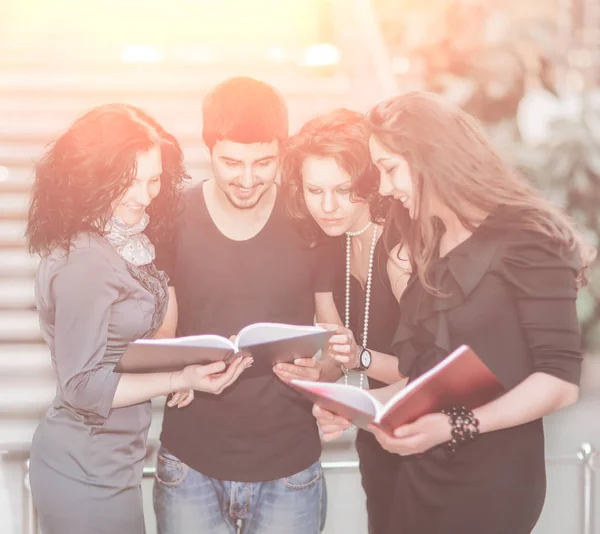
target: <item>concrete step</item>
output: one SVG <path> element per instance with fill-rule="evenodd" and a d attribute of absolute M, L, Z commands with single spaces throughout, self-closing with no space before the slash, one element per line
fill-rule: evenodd
<path fill-rule="evenodd" d="M 57 138 L 83 113 L 93 107 L 89 106 L 66 112 L 62 112 L 49 107 L 37 114 L 29 111 L 15 110 L 11 112 L 0 112 L 4 116 L 0 127 L 0 143 L 13 146 L 18 145 L 39 144 L 44 145 Z M 203 144 L 201 133 L 201 122 L 188 111 L 185 116 L 176 114 L 168 110 L 161 114 L 150 108 L 144 108 L 153 111 L 149 113 L 156 118 L 166 130 L 176 136 L 182 146 L 198 146 Z M 195 109 L 200 110 L 199 102 Z"/>
<path fill-rule="evenodd" d="M 49 348 L 43 343 L 36 343 L 34 344 L 0 344 L 0 374 L 4 377 L 22 377 L 37 376 L 54 377 Z"/>
<path fill-rule="evenodd" d="M 0 344 L 7 343 L 32 343 L 41 342 L 42 340 L 37 312 L 32 310 L 0 310 Z"/>
<path fill-rule="evenodd" d="M 26 218 L 29 207 L 29 199 L 30 197 L 28 192 L 22 191 L 24 192 L 13 192 L 15 193 L 3 192 L 0 196 L 0 219 L 21 219 Z"/>
<path fill-rule="evenodd" d="M 0 200 L 4 195 L 19 194 L 25 194 L 29 195 L 33 181 L 33 165 L 29 163 L 18 162 L 12 165 L 0 166 Z M 192 182 L 201 181 L 207 179 L 211 176 L 211 167 L 208 158 L 200 160 L 196 165 L 191 165 L 186 161 L 186 169 L 192 178 Z M 0 214 L 2 213 L 0 207 Z"/>
<path fill-rule="evenodd" d="M 0 195 L 1 195 L 15 191 L 23 191 L 22 186 L 25 185 L 29 188 L 33 182 L 33 170 L 32 166 L 0 166 Z"/>
<path fill-rule="evenodd" d="M 21 380 L 15 379 L 3 383 L 3 387 L 0 390 L 0 417 L 10 414 L 11 417 L 29 417 L 41 415 L 49 406 L 55 395 L 56 381 L 51 377 L 29 376 Z"/>
<path fill-rule="evenodd" d="M 9 382 L 4 384 L 0 391 L 0 419 L 7 417 L 39 417 L 47 410 L 55 396 L 56 392 L 56 379 L 53 374 L 52 376 L 42 377 L 23 376 L 22 379 L 14 379 Z M 164 406 L 165 396 L 152 399 L 153 410 L 155 415 L 161 414 Z"/>
<path fill-rule="evenodd" d="M 26 245 L 26 240 L 24 234 L 26 227 L 25 221 L 20 221 L 0 220 L 0 247 L 13 248 L 24 248 Z"/>
<path fill-rule="evenodd" d="M 0 278 L 0 310 L 35 310 L 34 283 L 33 278 Z"/>
<path fill-rule="evenodd" d="M 29 166 L 32 170 L 36 161 L 40 159 L 46 149 L 46 143 L 39 143 L 9 142 L 5 141 L 0 144 L 0 165 L 7 167 L 25 167 Z M 205 148 L 199 143 L 194 146 L 183 146 L 184 158 L 187 166 L 191 167 L 205 167 L 208 163 L 208 154 Z"/>
<path fill-rule="evenodd" d="M 32 278 L 35 274 L 40 258 L 36 255 L 30 255 L 24 247 L 20 248 L 0 248 L 0 281 L 4 278 Z"/>
<path fill-rule="evenodd" d="M 67 129 L 78 116 L 97 105 L 112 102 L 125 102 L 136 104 L 135 99 L 120 96 L 113 98 L 104 98 L 93 104 L 74 107 L 69 100 L 65 99 L 68 105 L 67 110 L 47 103 L 38 111 L 10 106 L 11 98 L 6 105 L 6 110 L 0 110 L 1 121 L 0 126 L 0 143 L 30 143 L 45 144 L 55 139 Z M 143 105 L 139 106 L 155 118 L 163 127 L 177 138 L 182 146 L 196 147 L 202 144 L 201 99 L 187 104 L 183 110 L 173 109 L 171 102 L 176 100 L 177 96 L 172 96 L 170 101 L 161 105 Z M 308 120 L 316 115 L 340 106 L 353 107 L 350 101 L 341 94 L 330 97 L 316 97 L 312 100 L 294 103 L 288 102 L 290 131 L 295 132 Z"/>
<path fill-rule="evenodd" d="M 271 84 L 289 98 L 296 96 L 334 95 L 347 94 L 351 85 L 351 80 L 344 75 L 323 77 L 316 75 L 308 69 L 297 69 L 293 72 L 270 72 L 230 70 L 211 72 L 210 68 L 176 67 L 166 64 L 126 64 L 114 63 L 106 66 L 93 65 L 87 66 L 55 66 L 28 68 L 5 66 L 0 73 L 0 92 L 11 95 L 47 95 L 47 97 L 84 95 L 94 98 L 101 94 L 114 93 L 134 95 L 153 96 L 165 94 L 186 98 L 199 98 L 217 84 L 231 76 L 250 75 Z"/>

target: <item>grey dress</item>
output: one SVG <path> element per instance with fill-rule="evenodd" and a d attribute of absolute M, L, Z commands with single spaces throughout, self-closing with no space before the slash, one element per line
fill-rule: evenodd
<path fill-rule="evenodd" d="M 43 534 L 144 534 L 141 482 L 146 440 L 152 414 L 150 401 L 123 408 L 110 408 L 121 375 L 112 370 L 130 341 L 152 335 L 160 325 L 166 312 L 167 292 L 166 276 L 151 265 L 136 267 L 124 261 L 103 237 L 80 233 L 74 241 L 70 253 L 57 249 L 41 260 L 36 281 L 36 299 L 43 336 L 50 348 L 53 366 L 58 380 L 55 399 L 36 431 L 32 443 L 30 473 L 33 498 L 38 511 Z"/>

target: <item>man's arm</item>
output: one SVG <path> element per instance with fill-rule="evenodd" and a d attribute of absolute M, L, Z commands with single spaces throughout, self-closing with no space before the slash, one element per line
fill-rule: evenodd
<path fill-rule="evenodd" d="M 178 315 L 177 302 L 175 288 L 169 285 L 168 294 L 169 299 L 166 314 L 163 322 L 153 337 L 156 338 L 172 338 L 176 337 L 176 332 L 178 320 Z"/>

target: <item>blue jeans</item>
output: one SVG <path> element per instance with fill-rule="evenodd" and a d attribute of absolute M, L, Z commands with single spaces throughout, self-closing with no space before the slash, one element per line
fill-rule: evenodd
<path fill-rule="evenodd" d="M 245 482 L 223 481 L 206 476 L 189 467 L 162 447 L 159 451 L 153 497 L 158 534 L 319 534 L 324 527 L 326 512 L 326 487 L 321 465 L 318 461 L 307 469 L 289 477 L 267 482 Z"/>

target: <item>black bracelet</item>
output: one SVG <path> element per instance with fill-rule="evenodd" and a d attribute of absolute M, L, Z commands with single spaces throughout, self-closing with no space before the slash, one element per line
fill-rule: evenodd
<path fill-rule="evenodd" d="M 479 420 L 474 416 L 472 411 L 462 406 L 454 406 L 440 411 L 448 416 L 450 424 L 452 427 L 452 439 L 446 443 L 446 453 L 449 458 L 454 456 L 458 447 L 466 442 L 475 440 L 479 433 Z"/>

